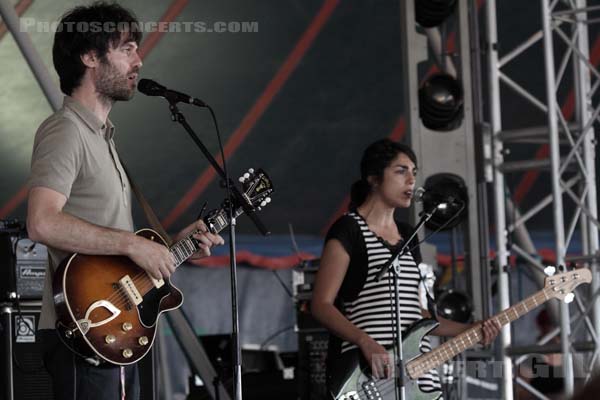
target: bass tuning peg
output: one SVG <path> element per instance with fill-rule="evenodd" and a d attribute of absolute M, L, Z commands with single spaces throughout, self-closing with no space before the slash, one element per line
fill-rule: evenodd
<path fill-rule="evenodd" d="M 575 296 L 573 292 L 569 293 L 565 296 L 564 301 L 567 304 L 571 303 L 574 299 Z"/>

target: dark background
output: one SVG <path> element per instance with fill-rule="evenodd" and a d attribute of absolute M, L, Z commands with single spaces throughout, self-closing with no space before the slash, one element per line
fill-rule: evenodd
<path fill-rule="evenodd" d="M 270 174 L 276 189 L 272 204 L 260 215 L 274 233 L 287 233 L 290 222 L 298 233 L 318 235 L 323 232 L 342 205 L 350 184 L 359 177 L 358 164 L 364 146 L 376 139 L 391 135 L 404 112 L 403 91 L 407 83 L 402 79 L 399 1 L 323 1 L 208 0 L 181 2 L 183 8 L 173 21 L 204 21 L 208 27 L 215 21 L 257 21 L 258 33 L 165 33 L 145 57 L 141 75 L 198 97 L 212 105 L 217 115 L 225 144 L 235 141 L 239 145 L 227 158 L 232 175 L 238 175 L 250 167 L 262 167 Z M 205 200 L 212 209 L 220 204 L 223 192 L 215 178 L 190 203 L 177 218 L 172 218 L 172 212 L 209 165 L 181 127 L 171 122 L 167 104 L 162 100 L 137 94 L 132 102 L 116 104 L 110 116 L 117 127 L 116 140 L 120 153 L 160 218 L 167 218 L 169 230 L 176 230 L 193 221 Z M 26 218 L 24 196 L 16 197 L 26 181 L 33 138 L 38 125 L 51 111 L 10 34 L 5 34 L 0 42 L 0 217 Z M 539 2 L 498 2 L 500 49 L 501 55 L 541 28 Z M 543 101 L 545 97 L 542 48 L 539 43 L 504 71 Z M 518 97 L 507 95 L 502 104 L 505 128 L 543 125 L 546 117 Z M 181 109 L 212 153 L 217 153 L 217 139 L 208 111 L 182 105 Z M 64 11 L 80 2 L 35 0 L 21 16 L 42 21 L 56 21 Z M 144 21 L 158 21 L 175 1 L 131 1 L 120 2 L 130 8 Z M 30 31 L 34 44 L 56 79 L 51 60 L 52 33 Z M 539 199 L 536 193 L 549 193 L 549 180 L 543 174 L 523 202 L 526 207 Z M 520 146 L 508 158 L 531 158 L 539 146 Z M 543 214 L 530 223 L 530 229 L 542 229 L 551 227 L 551 214 Z M 243 218 L 239 227 L 242 233 L 255 233 L 253 226 Z M 246 126 L 246 136 L 240 137 L 239 127 L 248 116 L 256 117 Z M 562 89 L 565 99 L 572 89 L 571 80 L 567 79 Z M 520 181 L 522 174 L 507 177 L 512 188 Z M 591 26 L 590 47 L 596 43 L 597 29 Z M 263 112 L 252 112 L 258 101 L 263 101 Z M 145 225 L 140 213 L 136 212 L 138 224 Z M 444 29 L 449 34 L 456 28 L 451 24 Z M 288 62 L 295 54 L 297 63 Z"/>

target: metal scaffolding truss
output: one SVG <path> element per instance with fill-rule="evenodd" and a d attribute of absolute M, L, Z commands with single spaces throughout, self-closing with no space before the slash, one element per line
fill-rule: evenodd
<path fill-rule="evenodd" d="M 556 263 L 560 272 L 573 263 L 592 269 L 593 277 L 591 286 L 577 289 L 576 301 L 571 304 L 560 303 L 550 310 L 561 326 L 540 340 L 535 348 L 537 353 L 561 351 L 563 358 L 564 389 L 567 395 L 573 395 L 575 377 L 589 379 L 594 365 L 599 365 L 600 287 L 598 272 L 599 244 L 595 160 L 594 123 L 599 120 L 600 106 L 591 101 L 600 84 L 600 73 L 591 61 L 588 37 L 588 25 L 600 22 L 600 6 L 587 6 L 586 0 L 541 0 L 541 29 L 510 50 L 499 54 L 497 43 L 503 43 L 498 35 L 495 0 L 488 0 L 486 4 L 487 36 L 486 41 L 488 70 L 490 82 L 489 101 L 492 152 L 490 161 L 493 168 L 497 256 L 499 270 L 500 306 L 506 308 L 509 302 L 509 291 L 505 268 L 510 254 L 519 256 L 530 264 L 540 284 L 544 277 L 542 264 L 525 225 L 543 210 L 552 207 Z M 529 170 L 545 171 L 551 183 L 551 189 L 527 210 L 520 210 L 512 203 L 510 190 L 507 186 L 505 174 Z M 501 101 L 507 94 L 520 96 L 534 110 L 539 110 L 546 114 L 546 122 L 541 126 L 518 127 L 509 131 L 503 130 L 502 123 L 510 116 L 502 114 Z M 545 93 L 537 93 L 507 72 L 506 66 L 525 61 L 531 62 L 532 52 L 527 50 L 540 45 L 544 53 Z M 534 144 L 548 145 L 549 158 L 505 161 L 506 151 Z M 572 83 L 574 90 L 574 112 L 568 114 L 559 106 L 559 91 Z M 525 357 L 512 358 L 510 329 L 504 328 L 501 337 L 504 361 L 519 365 Z M 505 369 L 503 398 L 511 399 L 513 395 L 511 374 Z M 539 398 L 547 398 L 520 378 L 514 381 Z M 560 349 L 548 344 L 555 335 L 560 335 Z M 581 240 L 581 251 L 574 251 L 575 237 Z M 571 257 L 566 254 L 578 254 Z"/>

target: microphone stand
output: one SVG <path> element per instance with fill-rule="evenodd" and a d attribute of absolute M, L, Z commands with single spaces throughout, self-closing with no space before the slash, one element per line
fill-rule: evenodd
<path fill-rule="evenodd" d="M 394 286 L 396 319 L 395 318 L 396 338 L 395 354 L 396 360 L 395 371 L 397 371 L 395 389 L 397 398 L 401 400 L 405 400 L 405 381 L 403 359 L 401 324 L 400 308 L 399 307 L 400 302 L 399 287 L 400 259 L 409 249 L 409 244 L 417 234 L 420 228 L 430 219 L 438 209 L 439 205 L 428 211 L 423 211 L 422 216 L 413 233 L 404 243 L 402 247 L 392 255 L 388 262 L 383 265 L 375 278 L 378 283 L 386 272 L 392 272 Z"/>
<path fill-rule="evenodd" d="M 235 207 L 241 207 L 262 234 L 267 235 L 270 233 L 264 225 L 256 215 L 252 205 L 239 190 L 229 179 L 225 172 L 218 163 L 187 122 L 183 114 L 179 111 L 175 100 L 167 98 L 173 121 L 180 123 L 205 156 L 214 169 L 225 182 L 228 192 L 228 205 L 227 210 L 229 214 L 229 239 L 230 261 L 232 316 L 232 341 L 234 345 L 233 355 L 234 383 L 234 395 L 236 400 L 242 400 L 241 363 L 241 349 L 239 337 L 239 318 L 237 294 L 237 280 L 236 247 L 235 243 L 236 237 L 235 230 L 236 226 Z M 214 120 L 215 126 L 218 133 L 218 125 L 212 109 L 207 105 Z"/>

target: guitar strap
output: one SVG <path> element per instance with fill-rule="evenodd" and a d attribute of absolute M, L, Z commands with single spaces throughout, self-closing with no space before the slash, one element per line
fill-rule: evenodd
<path fill-rule="evenodd" d="M 152 228 L 156 231 L 162 236 L 170 247 L 172 243 L 172 240 L 163 227 L 155 213 L 148 202 L 143 195 L 139 188 L 136 184 L 129 172 L 126 166 L 122 160 L 120 160 L 122 166 L 127 176 L 132 190 L 141 206 L 146 218 L 150 224 Z"/>

